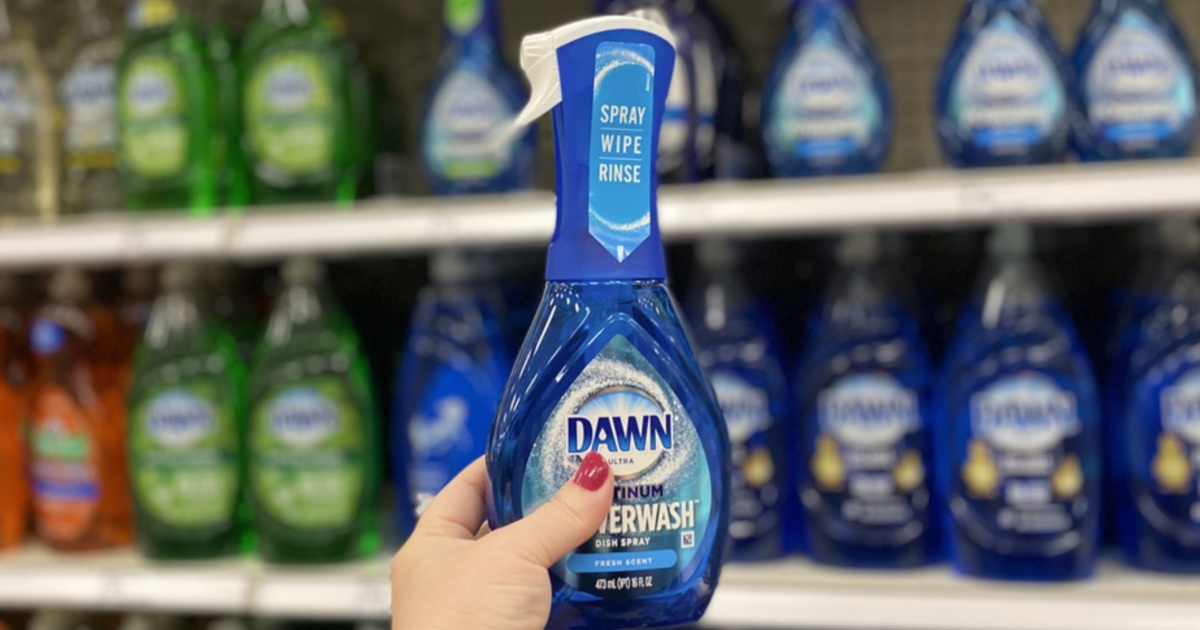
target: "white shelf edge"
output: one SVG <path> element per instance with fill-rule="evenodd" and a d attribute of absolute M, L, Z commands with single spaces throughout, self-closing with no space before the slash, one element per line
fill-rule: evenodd
<path fill-rule="evenodd" d="M 1083 582 L 1059 584 L 1000 583 L 956 577 L 945 567 L 895 572 L 841 570 L 821 567 L 804 560 L 787 560 L 771 563 L 727 566 L 702 627 L 794 628 L 816 630 L 1129 630 L 1195 630 L 1200 622 L 1200 580 L 1140 572 L 1105 562 L 1097 578 Z M 0 609 L 48 606 L 97 610 L 135 610 L 318 619 L 386 619 L 391 604 L 386 559 L 325 567 L 270 567 L 250 558 L 184 563 L 152 563 L 138 557 L 132 550 L 76 555 L 54 554 L 35 546 L 0 554 Z"/>
<path fill-rule="evenodd" d="M 862 228 L 933 228 L 985 224 L 1005 220 L 1044 222 L 1108 221 L 1200 212 L 1200 159 L 1163 162 L 1069 165 L 978 171 L 941 171 L 814 180 L 767 180 L 664 187 L 660 196 L 661 231 L 668 240 L 692 239 L 715 234 L 746 238 L 832 232 Z M 365 200 L 346 210 L 327 205 L 262 208 L 204 218 L 192 218 L 180 213 L 117 214 L 63 219 L 60 223 L 26 225 L 0 222 L 0 268 L 37 267 L 64 263 L 104 264 L 184 258 L 275 259 L 298 251 L 330 256 L 361 254 L 419 252 L 452 246 L 503 247 L 546 244 L 554 228 L 554 197 L 549 191 L 465 198 L 409 198 Z"/>

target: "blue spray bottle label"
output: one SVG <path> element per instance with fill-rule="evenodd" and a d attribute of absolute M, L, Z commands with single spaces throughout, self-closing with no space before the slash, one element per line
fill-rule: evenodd
<path fill-rule="evenodd" d="M 1126 451 L 1132 455 L 1128 464 L 1135 503 L 1143 519 L 1162 535 L 1191 549 L 1200 548 L 1200 369 L 1192 367 L 1194 361 L 1179 361 L 1173 366 L 1164 360 L 1164 380 L 1149 387 L 1140 387 L 1136 390 L 1131 411 L 1136 414 L 1141 430 L 1129 433 Z"/>
<path fill-rule="evenodd" d="M 1068 99 L 1058 68 L 1033 31 L 1006 12 L 999 15 L 981 30 L 952 82 L 948 113 L 951 125 L 958 136 L 992 156 L 1020 154 L 1051 137 L 1062 124 L 1067 113 Z"/>
<path fill-rule="evenodd" d="M 957 426 L 966 427 L 952 443 L 953 499 L 950 507 L 967 535 L 994 548 L 996 536 L 1006 541 L 1008 554 L 1042 556 L 1049 539 L 1072 535 L 1083 528 L 1083 517 L 1089 510 L 1082 462 L 1086 449 L 1075 393 L 1059 386 L 1052 377 L 1032 370 L 1003 376 L 971 395 Z"/>
<path fill-rule="evenodd" d="M 522 492 L 523 512 L 527 514 L 549 500 L 571 477 L 585 453 L 595 450 L 606 457 L 617 480 L 613 507 L 597 534 L 551 570 L 566 583 L 583 592 L 611 598 L 635 597 L 660 592 L 691 566 L 710 521 L 713 499 L 711 477 L 699 436 L 677 396 L 639 351 L 624 336 L 617 335 L 590 361 L 563 396 L 533 446 L 528 469 L 538 474 L 525 474 Z"/>
<path fill-rule="evenodd" d="M 710 372 L 710 380 L 725 418 L 731 445 L 735 479 L 731 486 L 731 514 L 730 535 L 737 540 L 755 539 L 766 534 L 779 524 L 777 508 L 780 490 L 776 482 L 777 469 L 769 440 L 775 422 L 770 409 L 770 394 L 766 388 L 750 381 L 732 369 L 719 369 Z"/>
<path fill-rule="evenodd" d="M 813 484 L 827 513 L 845 522 L 839 527 L 828 525 L 824 529 L 853 531 L 866 527 L 898 527 L 912 522 L 928 510 L 929 500 L 922 449 L 918 439 L 923 426 L 918 393 L 904 386 L 890 374 L 882 372 L 851 373 L 839 378 L 817 396 L 815 446 L 808 464 Z"/>
<path fill-rule="evenodd" d="M 1153 147 L 1193 122 L 1196 115 L 1196 90 L 1193 77 L 1179 52 L 1155 23 L 1139 10 L 1131 8 L 1122 14 L 1097 49 L 1083 76 L 1084 103 L 1086 122 L 1095 134 L 1125 150 L 1136 150 Z"/>

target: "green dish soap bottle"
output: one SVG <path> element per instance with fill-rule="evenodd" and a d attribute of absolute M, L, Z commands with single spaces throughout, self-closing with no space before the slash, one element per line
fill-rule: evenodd
<path fill-rule="evenodd" d="M 237 140 L 240 136 L 240 101 L 238 95 L 237 40 L 224 18 L 228 15 L 230 0 L 205 0 L 197 5 L 197 19 L 199 32 L 206 45 L 217 83 L 217 125 L 215 129 L 216 161 L 218 184 L 218 203 L 228 208 L 240 208 L 248 202 L 245 183 L 237 181 L 245 177 L 244 157 L 241 153 Z"/>
<path fill-rule="evenodd" d="M 252 400 L 248 435 L 250 493 L 261 556 L 268 562 L 287 563 L 337 562 L 371 554 L 380 547 L 375 500 L 380 476 L 379 421 L 368 368 L 357 334 L 325 288 L 323 267 L 314 260 L 301 258 L 286 262 L 282 274 L 285 286 L 277 301 L 255 355 L 248 394 Z"/>
<path fill-rule="evenodd" d="M 232 554 L 247 548 L 249 511 L 244 491 L 244 368 L 237 356 L 235 339 L 222 323 L 201 307 L 199 268 L 186 263 L 172 263 L 162 273 L 163 292 L 155 302 L 135 362 L 134 377 L 129 391 L 128 448 L 139 544 L 147 558 L 204 558 Z"/>
<path fill-rule="evenodd" d="M 251 26 L 241 60 L 242 146 L 248 168 L 251 201 L 256 204 L 270 204 L 327 201 L 353 201 L 357 191 L 357 167 L 352 132 L 349 74 L 344 48 L 321 7 L 305 0 L 267 0 L 258 23 Z"/>
<path fill-rule="evenodd" d="M 118 150 L 120 167 L 125 181 L 128 207 L 133 210 L 187 208 L 197 215 L 209 214 L 217 204 L 217 154 L 219 147 L 216 133 L 218 105 L 217 82 L 206 45 L 199 35 L 191 18 L 181 13 L 173 0 L 135 0 L 128 13 L 128 30 L 118 69 Z"/>
<path fill-rule="evenodd" d="M 28 23 L 19 24 L 12 21 L 7 2 L 0 0 L 0 216 L 53 218 L 57 211 L 57 145 L 53 137 L 55 121 L 51 81 L 32 36 L 32 26 Z"/>
<path fill-rule="evenodd" d="M 64 161 L 61 201 L 63 213 L 75 213 L 100 210 L 116 210 L 124 207 L 124 192 L 117 164 L 116 73 L 122 43 L 97 0 L 77 0 L 75 13 L 79 42 L 58 85 L 58 94 L 64 119 L 61 132 Z"/>

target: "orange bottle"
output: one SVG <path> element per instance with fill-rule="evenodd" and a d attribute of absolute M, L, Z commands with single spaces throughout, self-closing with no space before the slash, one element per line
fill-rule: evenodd
<path fill-rule="evenodd" d="M 28 524 L 30 498 L 27 471 L 25 442 L 26 426 L 29 409 L 27 391 L 24 387 L 28 364 L 24 341 L 25 337 L 24 322 L 17 304 L 18 292 L 15 277 L 3 273 L 0 277 L 0 548 L 18 544 L 22 539 Z"/>
<path fill-rule="evenodd" d="M 36 312 L 30 334 L 35 363 L 31 437 L 34 519 L 37 531 L 50 546 L 66 550 L 85 550 L 130 544 L 132 540 L 132 516 L 125 456 L 123 413 L 114 413 L 117 379 L 95 354 L 99 334 L 113 334 L 115 317 L 91 303 L 91 283 L 81 270 L 65 267 L 54 274 L 48 286 L 49 302 Z"/>

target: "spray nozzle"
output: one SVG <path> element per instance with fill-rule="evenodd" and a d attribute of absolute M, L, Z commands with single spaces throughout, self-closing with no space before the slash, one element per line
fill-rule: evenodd
<path fill-rule="evenodd" d="M 526 36 L 521 43 L 520 64 L 530 83 L 531 93 L 529 102 L 512 123 L 513 135 L 534 122 L 563 101 L 557 54 L 559 48 L 585 37 L 606 31 L 625 29 L 646 31 L 654 34 L 673 44 L 674 39 L 664 25 L 646 17 L 649 11 L 639 9 L 628 16 L 606 16 L 587 19 L 571 23 L 550 31 Z"/>

